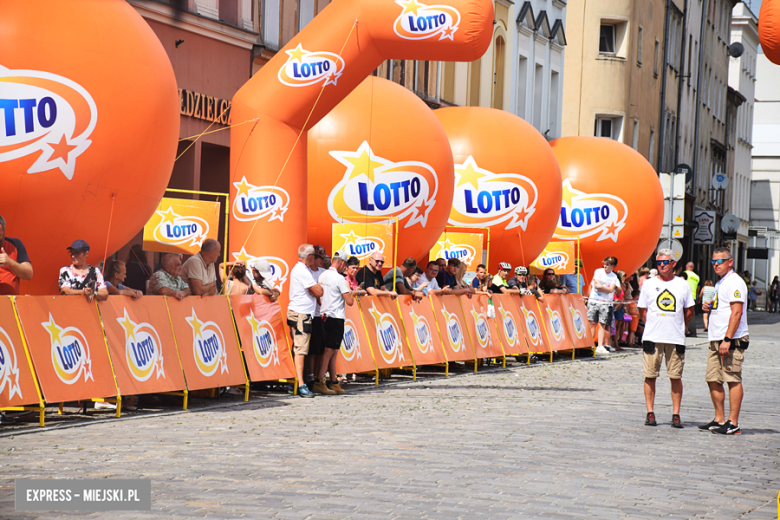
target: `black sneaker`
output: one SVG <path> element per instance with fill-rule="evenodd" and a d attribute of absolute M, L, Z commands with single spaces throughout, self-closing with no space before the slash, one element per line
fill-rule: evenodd
<path fill-rule="evenodd" d="M 700 430 L 705 431 L 711 431 L 716 428 L 723 426 L 723 423 L 719 423 L 714 420 L 712 420 L 712 421 L 706 424 L 700 425 L 698 427 Z"/>
<path fill-rule="evenodd" d="M 648 412 L 645 420 L 644 425 L 649 426 L 657 426 L 657 423 L 656 418 L 654 412 Z"/>
<path fill-rule="evenodd" d="M 723 424 L 718 427 L 711 430 L 714 433 L 729 435 L 741 434 L 741 430 L 739 426 L 732 424 L 730 420 L 728 420 Z"/>
<path fill-rule="evenodd" d="M 671 426 L 674 428 L 684 428 L 684 426 L 678 414 L 674 414 L 672 417 L 672 421 Z"/>

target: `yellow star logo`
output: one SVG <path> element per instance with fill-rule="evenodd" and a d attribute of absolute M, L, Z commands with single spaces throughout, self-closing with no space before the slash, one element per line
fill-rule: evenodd
<path fill-rule="evenodd" d="M 239 253 L 231 253 L 235 260 L 242 262 L 246 265 L 248 265 L 250 261 L 254 260 L 255 258 L 247 253 L 244 246 Z"/>
<path fill-rule="evenodd" d="M 295 49 L 290 51 L 285 52 L 290 56 L 290 60 L 294 60 L 296 59 L 300 62 L 302 62 L 302 58 L 307 54 L 309 54 L 309 52 L 303 49 L 301 44 L 299 43 Z"/>
<path fill-rule="evenodd" d="M 379 326 L 381 322 L 382 316 L 382 315 L 376 308 L 374 304 L 372 304 L 372 308 L 368 310 L 370 311 L 369 312 L 375 320 L 376 326 Z"/>
<path fill-rule="evenodd" d="M 563 187 L 562 194 L 562 201 L 566 204 L 572 209 L 572 199 L 580 196 L 584 194 L 584 192 L 572 188 L 571 183 L 569 179 L 564 179 L 562 186 Z"/>
<path fill-rule="evenodd" d="M 371 182 L 375 183 L 374 174 L 374 169 L 384 166 L 390 162 L 378 157 L 376 157 L 366 141 L 364 141 L 358 149 L 354 152 L 331 151 L 331 155 L 347 167 L 346 173 L 348 176 L 347 180 L 355 178 L 361 175 L 366 175 Z"/>
<path fill-rule="evenodd" d="M 252 328 L 252 334 L 255 335 L 259 333 L 259 329 L 260 323 L 256 318 L 254 315 L 252 310 L 250 310 L 250 316 L 246 318 L 249 323 L 251 324 Z"/>
<path fill-rule="evenodd" d="M 200 321 L 196 315 L 194 308 L 193 309 L 191 318 L 184 318 L 189 323 L 193 330 L 194 336 L 196 338 L 201 335 L 201 329 L 204 325 L 202 321 Z"/>
<path fill-rule="evenodd" d="M 129 317 L 127 310 L 128 309 L 124 309 L 124 318 L 118 318 L 117 320 L 124 330 L 126 335 L 126 339 L 131 338 L 134 340 L 136 339 L 135 334 L 135 330 L 137 326 Z"/>
<path fill-rule="evenodd" d="M 172 207 L 170 207 L 164 211 L 157 211 L 156 213 L 162 216 L 162 220 L 160 224 L 164 224 L 167 222 L 174 223 L 176 218 L 181 217 L 174 212 Z"/>
<path fill-rule="evenodd" d="M 423 7 L 423 6 L 419 4 L 414 0 L 410 0 L 406 2 L 399 2 L 404 8 L 402 15 L 406 14 L 410 12 L 417 16 L 417 10 Z"/>
<path fill-rule="evenodd" d="M 49 313 L 49 321 L 41 324 L 49 332 L 51 339 L 52 343 L 61 343 L 60 335 L 63 329 L 57 325 L 54 321 L 51 313 Z"/>
<path fill-rule="evenodd" d="M 348 243 L 349 244 L 353 244 L 360 240 L 362 238 L 355 234 L 354 230 L 350 230 L 349 234 L 345 234 L 339 235 L 346 240 L 345 241 L 344 244 L 340 247 L 346 247 Z"/>
<path fill-rule="evenodd" d="M 469 156 L 463 165 L 455 165 L 455 172 L 459 174 L 459 180 L 456 188 L 467 183 L 471 183 L 475 190 L 479 190 L 479 179 L 487 175 L 476 170 L 479 169 L 474 160 L 473 157 Z"/>
<path fill-rule="evenodd" d="M 253 188 L 254 186 L 247 183 L 246 178 L 242 176 L 242 181 L 232 183 L 237 190 L 236 199 L 242 195 L 249 196 L 249 190 Z"/>

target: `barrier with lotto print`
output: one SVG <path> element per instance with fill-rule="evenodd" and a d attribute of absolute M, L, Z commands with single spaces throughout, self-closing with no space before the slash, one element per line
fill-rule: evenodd
<path fill-rule="evenodd" d="M 280 307 L 263 296 L 187 298 L 180 300 L 151 295 L 138 300 L 123 296 L 110 296 L 105 302 L 89 303 L 82 297 L 58 296 L 0 297 L 0 410 L 39 410 L 42 424 L 46 404 L 60 404 L 70 401 L 115 401 L 120 416 L 122 397 L 163 392 L 183 396 L 186 410 L 188 392 L 229 386 L 244 388 L 244 399 L 248 401 L 250 381 L 294 381 L 294 367 Z M 495 318 L 490 317 L 487 295 L 428 297 L 419 302 L 406 295 L 398 298 L 366 297 L 347 307 L 345 333 L 337 363 L 339 373 L 358 373 L 397 368 L 411 368 L 415 379 L 418 366 L 443 365 L 456 361 L 473 362 L 475 372 L 481 359 L 509 357 L 544 353 L 593 347 L 593 339 L 585 321 L 585 311 L 580 295 L 547 295 L 541 303 L 531 296 L 492 295 Z"/>

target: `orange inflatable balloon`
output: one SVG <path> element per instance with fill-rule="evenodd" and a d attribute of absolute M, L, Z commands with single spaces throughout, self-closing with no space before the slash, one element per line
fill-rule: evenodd
<path fill-rule="evenodd" d="M 229 253 L 232 258 L 246 260 L 266 256 L 279 269 L 273 273 L 276 280 L 284 280 L 297 259 L 297 246 L 307 241 L 307 140 L 305 132 L 314 126 L 366 78 L 386 59 L 470 61 L 481 57 L 488 48 L 493 30 L 493 2 L 489 0 L 444 0 L 432 5 L 416 0 L 335 0 L 319 14 L 235 94 L 230 115 L 235 126 L 231 131 L 231 177 L 233 185 L 229 241 Z"/>
<path fill-rule="evenodd" d="M 583 262 L 583 274 L 588 281 L 606 256 L 615 256 L 618 260 L 617 270 L 633 273 L 648 259 L 657 246 L 663 222 L 664 205 L 662 189 L 656 172 L 645 158 L 629 146 L 607 138 L 587 137 L 567 137 L 552 141 L 551 145 L 560 166 L 563 183 L 563 198 L 554 239 L 579 239 Z"/>
<path fill-rule="evenodd" d="M 448 135 L 455 161 L 455 185 L 449 225 L 467 227 L 490 227 L 490 260 L 489 271 L 495 273 L 499 262 L 508 262 L 514 267 L 519 265 L 528 266 L 542 251 L 549 241 L 555 228 L 561 199 L 560 172 L 554 155 L 545 138 L 531 125 L 516 115 L 497 109 L 474 107 L 454 107 L 434 111 Z"/>
<path fill-rule="evenodd" d="M 179 126 L 179 104 L 176 82 L 170 62 L 156 35 L 133 7 L 123 0 L 82 0 L 60 1 L 29 0 L 3 3 L 0 23 L 0 212 L 7 220 L 6 234 L 24 241 L 34 268 L 33 281 L 22 285 L 22 292 L 38 294 L 57 293 L 57 269 L 70 263 L 66 249 L 75 239 L 84 239 L 91 244 L 90 264 L 102 262 L 107 234 L 109 255 L 136 235 L 156 209 L 169 180 L 176 151 Z"/>
<path fill-rule="evenodd" d="M 308 133 L 308 236 L 311 243 L 324 245 L 330 251 L 332 222 L 377 223 L 379 217 L 398 217 L 398 263 L 410 256 L 418 259 L 425 257 L 443 231 L 451 208 L 453 180 L 453 159 L 448 139 L 441 125 L 426 104 L 408 89 L 386 79 L 370 76 L 348 96 Z M 356 242 L 350 253 L 360 257 L 368 255 L 371 248 Z M 386 259 L 389 267 L 392 258 L 386 249 Z M 370 218 L 361 219 L 360 214 Z"/>
<path fill-rule="evenodd" d="M 780 65 L 780 0 L 763 0 L 760 10 L 759 23 L 758 29 L 759 35 L 759 40 L 764 53 L 769 60 L 776 65 Z"/>

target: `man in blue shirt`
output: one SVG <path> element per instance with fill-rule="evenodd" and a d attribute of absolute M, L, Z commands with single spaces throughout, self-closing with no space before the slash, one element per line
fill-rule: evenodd
<path fill-rule="evenodd" d="M 568 274 L 560 275 L 560 279 L 561 285 L 566 286 L 571 294 L 581 293 L 585 283 L 583 277 L 580 272 L 582 267 L 582 263 L 581 259 L 576 259 L 575 264 L 575 274 Z"/>

